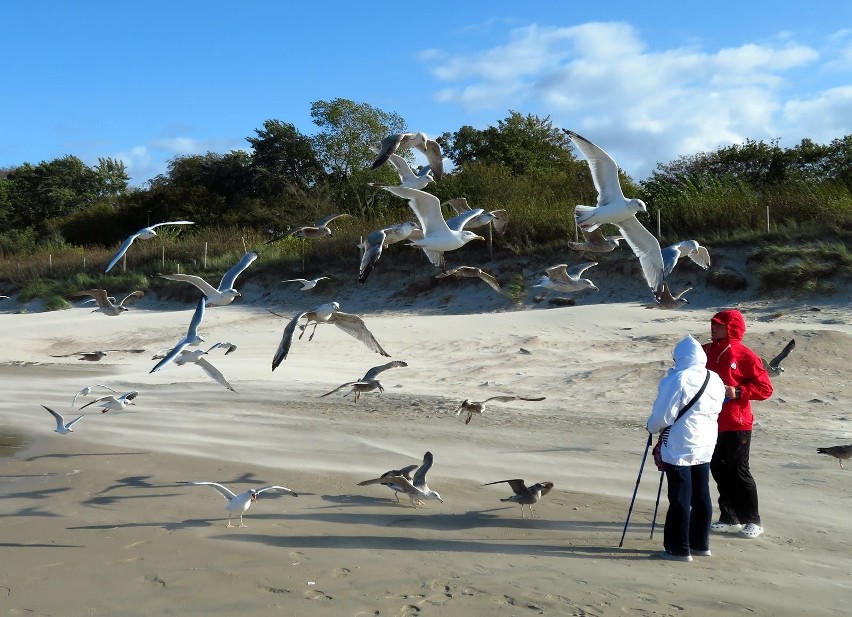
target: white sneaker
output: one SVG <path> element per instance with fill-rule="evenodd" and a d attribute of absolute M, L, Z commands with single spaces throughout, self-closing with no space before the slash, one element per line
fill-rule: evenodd
<path fill-rule="evenodd" d="M 759 525 L 752 523 L 748 523 L 743 529 L 739 531 L 739 536 L 751 539 L 756 538 L 764 533 L 763 528 Z"/>
<path fill-rule="evenodd" d="M 704 551 L 700 550 L 696 550 L 692 549 L 690 553 L 694 556 L 704 556 L 708 557 L 713 555 L 709 549 Z"/>
<path fill-rule="evenodd" d="M 711 531 L 719 533 L 736 533 L 742 531 L 745 525 L 740 524 L 730 524 L 718 521 L 711 524 Z"/>

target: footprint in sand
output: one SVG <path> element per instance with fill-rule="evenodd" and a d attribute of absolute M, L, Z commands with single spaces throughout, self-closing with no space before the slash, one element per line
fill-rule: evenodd
<path fill-rule="evenodd" d="M 298 551 L 293 551 L 288 554 L 290 558 L 295 559 L 301 561 L 306 561 L 310 559 L 303 553 Z"/>
<path fill-rule="evenodd" d="M 332 576 L 336 578 L 348 576 L 352 572 L 349 568 L 341 567 L 339 568 L 335 568 L 332 572 Z"/>
<path fill-rule="evenodd" d="M 325 601 L 332 600 L 332 597 L 319 590 L 308 590 L 305 592 L 305 596 L 307 599 L 319 601 Z"/>
<path fill-rule="evenodd" d="M 401 617 L 411 617 L 415 615 L 419 615 L 421 609 L 414 605 L 405 605 L 400 609 L 400 613 Z"/>

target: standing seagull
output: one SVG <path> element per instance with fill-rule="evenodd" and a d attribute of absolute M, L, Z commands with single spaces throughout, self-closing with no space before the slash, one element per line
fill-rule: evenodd
<path fill-rule="evenodd" d="M 560 264 L 546 269 L 544 274 L 532 287 L 543 287 L 565 293 L 568 293 L 590 289 L 597 291 L 599 290 L 589 278 L 581 278 L 582 273 L 586 270 L 597 265 L 597 262 L 588 262 L 568 268 L 567 264 Z"/>
<path fill-rule="evenodd" d="M 123 298 L 119 303 L 115 304 L 115 298 L 111 298 L 104 289 L 91 289 L 70 294 L 68 297 L 91 296 L 97 304 L 99 308 L 91 312 L 101 312 L 109 316 L 116 316 L 129 310 L 124 304 L 131 299 L 135 300 L 142 297 L 145 293 L 139 290 L 134 291 Z"/>
<path fill-rule="evenodd" d="M 419 225 L 413 221 L 409 221 L 379 229 L 370 233 L 363 242 L 358 245 L 363 250 L 359 270 L 358 284 L 363 284 L 380 258 L 384 249 L 390 245 L 410 238 L 414 233 L 420 231 Z"/>
<path fill-rule="evenodd" d="M 309 342 L 313 338 L 317 325 L 321 323 L 331 323 L 363 343 L 371 350 L 384 356 L 391 356 L 380 345 L 359 316 L 341 312 L 336 301 L 318 306 L 313 310 L 297 314 L 286 326 L 280 343 L 272 362 L 273 372 L 287 356 L 292 342 L 294 332 L 300 320 L 304 317 L 306 321 L 299 336 L 300 340 L 309 325 L 313 322 L 314 329 L 309 337 Z"/>
<path fill-rule="evenodd" d="M 315 226 L 302 226 L 290 229 L 282 235 L 267 241 L 266 245 L 289 236 L 294 236 L 302 238 L 313 239 L 323 238 L 332 234 L 331 230 L 328 226 L 329 223 L 337 218 L 350 215 L 346 213 L 334 214 L 325 217 L 316 223 Z"/>
<path fill-rule="evenodd" d="M 198 334 L 198 328 L 203 318 L 205 311 L 205 299 L 203 296 L 199 301 L 192 317 L 187 333 L 163 358 L 158 364 L 153 367 L 149 373 L 152 373 L 157 371 L 177 357 L 184 348 L 189 345 L 195 346 L 204 341 L 204 338 Z"/>
<path fill-rule="evenodd" d="M 384 475 L 378 478 L 358 483 L 359 486 L 375 484 L 382 484 L 388 486 L 394 485 L 399 488 L 408 495 L 412 506 L 424 505 L 426 500 L 437 500 L 444 503 L 439 493 L 430 489 L 426 483 L 425 475 L 433 464 L 433 457 L 432 453 L 427 451 L 424 456 L 423 462 L 415 473 L 412 482 L 402 475 L 396 476 L 388 476 Z"/>
<path fill-rule="evenodd" d="M 333 390 L 320 396 L 320 398 L 328 396 L 344 388 L 351 386 L 352 390 L 344 396 L 354 392 L 354 401 L 356 404 L 361 394 L 378 389 L 382 393 L 384 390 L 382 383 L 375 377 L 380 373 L 391 368 L 404 367 L 409 366 L 406 362 L 399 360 L 394 360 L 382 365 L 373 367 L 359 380 L 345 383 L 339 386 Z"/>
<path fill-rule="evenodd" d="M 243 515 L 249 508 L 253 502 L 257 501 L 259 495 L 264 492 L 270 490 L 278 490 L 290 495 L 297 497 L 297 493 L 288 488 L 281 486 L 273 485 L 255 489 L 251 489 L 237 495 L 221 484 L 213 482 L 193 482 L 187 484 L 210 486 L 213 488 L 227 500 L 228 504 L 225 508 L 229 513 L 227 528 L 232 527 L 231 518 L 234 513 L 239 513 L 240 519 L 239 527 L 247 527 L 243 522 Z"/>
<path fill-rule="evenodd" d="M 300 283 L 302 286 L 299 291 L 306 291 L 312 289 L 317 285 L 319 281 L 331 278 L 326 276 L 322 276 L 309 280 L 301 278 L 285 280 L 281 282 L 293 282 Z"/>
<path fill-rule="evenodd" d="M 785 346 L 780 353 L 767 363 L 764 359 L 763 362 L 764 367 L 770 374 L 777 375 L 784 372 L 784 368 L 780 366 L 781 363 L 795 347 L 795 339 L 791 339 Z"/>
<path fill-rule="evenodd" d="M 435 179 L 440 180 L 443 174 L 443 157 L 438 143 L 428 138 L 424 132 L 405 132 L 407 133 L 392 134 L 382 140 L 377 157 L 371 165 L 371 169 L 376 169 L 389 159 L 390 155 L 401 149 L 406 149 L 414 147 L 421 151 L 426 157 Z"/>
<path fill-rule="evenodd" d="M 64 418 L 64 417 L 57 412 L 42 404 L 42 407 L 50 413 L 56 419 L 56 427 L 55 432 L 64 435 L 73 432 L 73 425 L 82 419 L 85 416 L 81 415 L 66 424 Z"/>
<path fill-rule="evenodd" d="M 169 222 L 158 223 L 141 229 L 127 238 L 122 244 L 116 253 L 110 261 L 104 271 L 106 274 L 117 263 L 126 252 L 130 246 L 137 238 L 144 239 L 151 239 L 157 235 L 155 228 L 164 225 L 191 225 L 195 222 L 187 221 L 173 221 Z"/>
<path fill-rule="evenodd" d="M 102 413 L 106 413 L 111 410 L 123 410 L 129 405 L 135 405 L 134 399 L 139 395 L 138 391 L 130 391 L 119 396 L 109 395 L 94 400 L 80 407 L 81 410 L 91 405 L 94 405 L 100 408 Z"/>
<path fill-rule="evenodd" d="M 403 477 L 410 482 L 412 481 L 412 474 L 418 467 L 417 463 L 397 470 L 391 470 L 382 474 L 379 479 L 386 478 Z M 397 502 L 400 502 L 398 493 L 405 493 L 406 491 L 401 487 L 391 481 L 384 484 L 394 492 Z M 373 481 L 365 481 L 369 483 L 373 483 Z M 359 485 L 364 485 L 364 483 L 359 483 Z"/>
<path fill-rule="evenodd" d="M 601 227 L 592 231 L 588 231 L 584 229 L 580 230 L 584 238 L 584 242 L 568 242 L 569 247 L 575 250 L 585 251 L 599 253 L 611 252 L 619 246 L 619 241 L 624 239 L 622 235 L 604 236 Z"/>
<path fill-rule="evenodd" d="M 705 270 L 709 268 L 710 264 L 710 257 L 707 249 L 694 240 L 685 240 L 662 249 L 662 253 L 664 269 L 663 270 L 664 276 L 668 276 L 672 272 L 680 258 L 687 255 L 691 260 Z"/>
<path fill-rule="evenodd" d="M 663 281 L 663 260 L 659 242 L 636 218 L 636 213 L 648 211 L 642 200 L 625 198 L 621 189 L 616 162 L 602 149 L 583 137 L 569 130 L 563 129 L 586 158 L 598 196 L 597 204 L 593 207 L 582 205 L 575 206 L 575 223 L 584 230 L 592 231 L 606 223 L 612 223 L 619 227 L 625 240 L 639 259 L 645 279 L 652 290 L 659 289 Z"/>
<path fill-rule="evenodd" d="M 516 400 L 531 401 L 540 401 L 545 400 L 545 396 L 532 398 L 508 395 L 501 395 L 488 398 L 483 401 L 471 401 L 466 398 L 455 412 L 458 417 L 464 410 L 468 415 L 464 424 L 468 424 L 472 421 L 473 414 L 482 414 L 487 403 L 491 401 L 507 402 Z"/>
<path fill-rule="evenodd" d="M 453 224 L 451 228 L 442 216 L 439 198 L 425 192 L 398 186 L 385 186 L 384 189 L 400 197 L 407 199 L 411 208 L 417 217 L 424 235 L 422 239 L 412 240 L 411 244 L 422 249 L 431 263 L 445 271 L 444 252 L 460 248 L 472 240 L 484 240 L 483 237 L 464 229 L 466 223 L 483 212 L 482 209 L 471 210 L 452 219 Z"/>
<path fill-rule="evenodd" d="M 821 454 L 826 454 L 835 458 L 838 459 L 841 468 L 843 468 L 842 461 L 852 458 L 852 444 L 847 445 L 841 445 L 822 448 L 817 448 L 817 452 Z"/>
<path fill-rule="evenodd" d="M 543 482 L 527 487 L 523 479 L 511 479 L 481 484 L 484 486 L 508 482 L 515 494 L 500 501 L 507 502 L 511 501 L 521 504 L 522 518 L 525 518 L 523 505 L 527 505 L 530 511 L 532 519 L 536 517 L 532 508 L 532 504 L 536 503 L 540 498 L 548 493 L 554 486 L 553 482 Z"/>
<path fill-rule="evenodd" d="M 246 252 L 237 264 L 228 270 L 223 276 L 217 288 L 215 288 L 200 277 L 187 274 L 171 274 L 159 275 L 164 279 L 187 282 L 195 286 L 203 293 L 207 300 L 206 304 L 208 307 L 229 305 L 236 297 L 242 296 L 234 287 L 235 280 L 259 255 L 255 252 Z"/>

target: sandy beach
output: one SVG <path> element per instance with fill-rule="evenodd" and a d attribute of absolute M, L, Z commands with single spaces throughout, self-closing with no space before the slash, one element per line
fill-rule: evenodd
<path fill-rule="evenodd" d="M 80 308 L 51 313 L 0 314 L 1 432 L 13 455 L 0 461 L 0 613 L 11 615 L 425 615 L 846 615 L 852 591 L 852 465 L 816 453 L 816 447 L 852 443 L 848 362 L 852 328 L 848 298 L 733 302 L 718 295 L 681 311 L 648 310 L 634 300 L 596 304 L 592 295 L 574 307 L 418 313 L 409 302 L 377 311 L 365 291 L 361 302 L 341 300 L 342 309 L 358 313 L 390 356 L 409 363 L 381 374 L 384 394 L 367 393 L 356 405 L 345 389 L 324 399 L 319 396 L 387 361 L 333 326 L 320 325 L 313 340 L 295 340 L 289 356 L 274 373 L 269 366 L 287 320 L 268 313 L 267 307 L 289 316 L 332 298 L 289 295 L 287 302 L 266 302 L 259 293 L 244 302 L 208 310 L 201 328 L 207 342 L 230 341 L 239 348 L 227 356 L 214 352 L 209 356 L 238 392 L 227 391 L 194 366 L 171 366 L 151 375 L 153 353 L 171 347 L 186 331 L 193 305 L 142 302 L 127 314 L 112 318 Z M 654 539 L 649 538 L 660 473 L 647 461 L 624 545 L 618 547 L 646 443 L 644 424 L 674 343 L 689 332 L 706 342 L 714 310 L 734 304 L 750 324 L 745 343 L 770 358 L 792 337 L 797 341 L 769 401 L 754 404 L 757 420 L 751 454 L 766 534 L 755 540 L 713 535 L 711 557 L 675 564 L 658 559 L 667 500 L 663 494 Z M 42 403 L 73 419 L 73 394 L 91 383 L 140 392 L 133 407 L 103 414 L 91 406 L 70 435 L 58 435 Z M 358 482 L 420 461 L 427 450 L 435 456 L 427 481 L 444 499 L 415 508 L 383 486 L 357 486 Z M 187 481 L 219 481 L 237 492 L 274 483 L 290 487 L 299 497 L 265 492 L 245 514 L 245 527 L 226 528 L 225 500 L 208 487 L 180 484 Z M 512 493 L 507 484 L 480 485 L 509 478 L 554 482 L 555 488 L 534 507 L 538 518 L 522 520 L 519 505 L 499 501 Z M 462 399 L 481 400 L 500 394 L 548 397 L 542 402 L 495 402 L 467 425 L 454 413 Z M 111 353 L 100 362 L 50 357 L 83 349 L 146 348 L 143 354 Z M 464 291 L 473 305 L 488 292 Z"/>

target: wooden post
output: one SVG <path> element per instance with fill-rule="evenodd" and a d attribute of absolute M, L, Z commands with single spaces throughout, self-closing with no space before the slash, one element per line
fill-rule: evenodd
<path fill-rule="evenodd" d="M 767 235 L 770 231 L 770 209 L 768 204 L 767 203 L 766 210 L 766 229 Z"/>
<path fill-rule="evenodd" d="M 85 272 L 86 268 L 86 260 L 85 253 L 83 253 L 82 256 L 82 260 L 81 271 L 84 272 Z"/>
<path fill-rule="evenodd" d="M 657 239 L 659 240 L 661 237 L 661 212 L 658 208 L 656 215 L 657 213 Z"/>
<path fill-rule="evenodd" d="M 489 221 L 488 226 L 488 239 L 487 237 L 488 242 L 489 258 L 493 260 L 493 234 L 492 230 L 493 226 L 493 221 Z"/>
<path fill-rule="evenodd" d="M 162 248 L 161 264 L 161 268 L 164 272 L 165 270 L 165 247 L 163 243 Z"/>
<path fill-rule="evenodd" d="M 52 254 L 49 254 L 49 270 L 52 274 L 53 269 L 52 266 Z"/>
<path fill-rule="evenodd" d="M 127 252 L 125 252 L 122 257 L 122 272 L 125 273 L 126 271 Z"/>
<path fill-rule="evenodd" d="M 206 240 L 204 244 L 203 265 L 203 267 L 206 271 L 207 265 L 208 244 Z"/>

